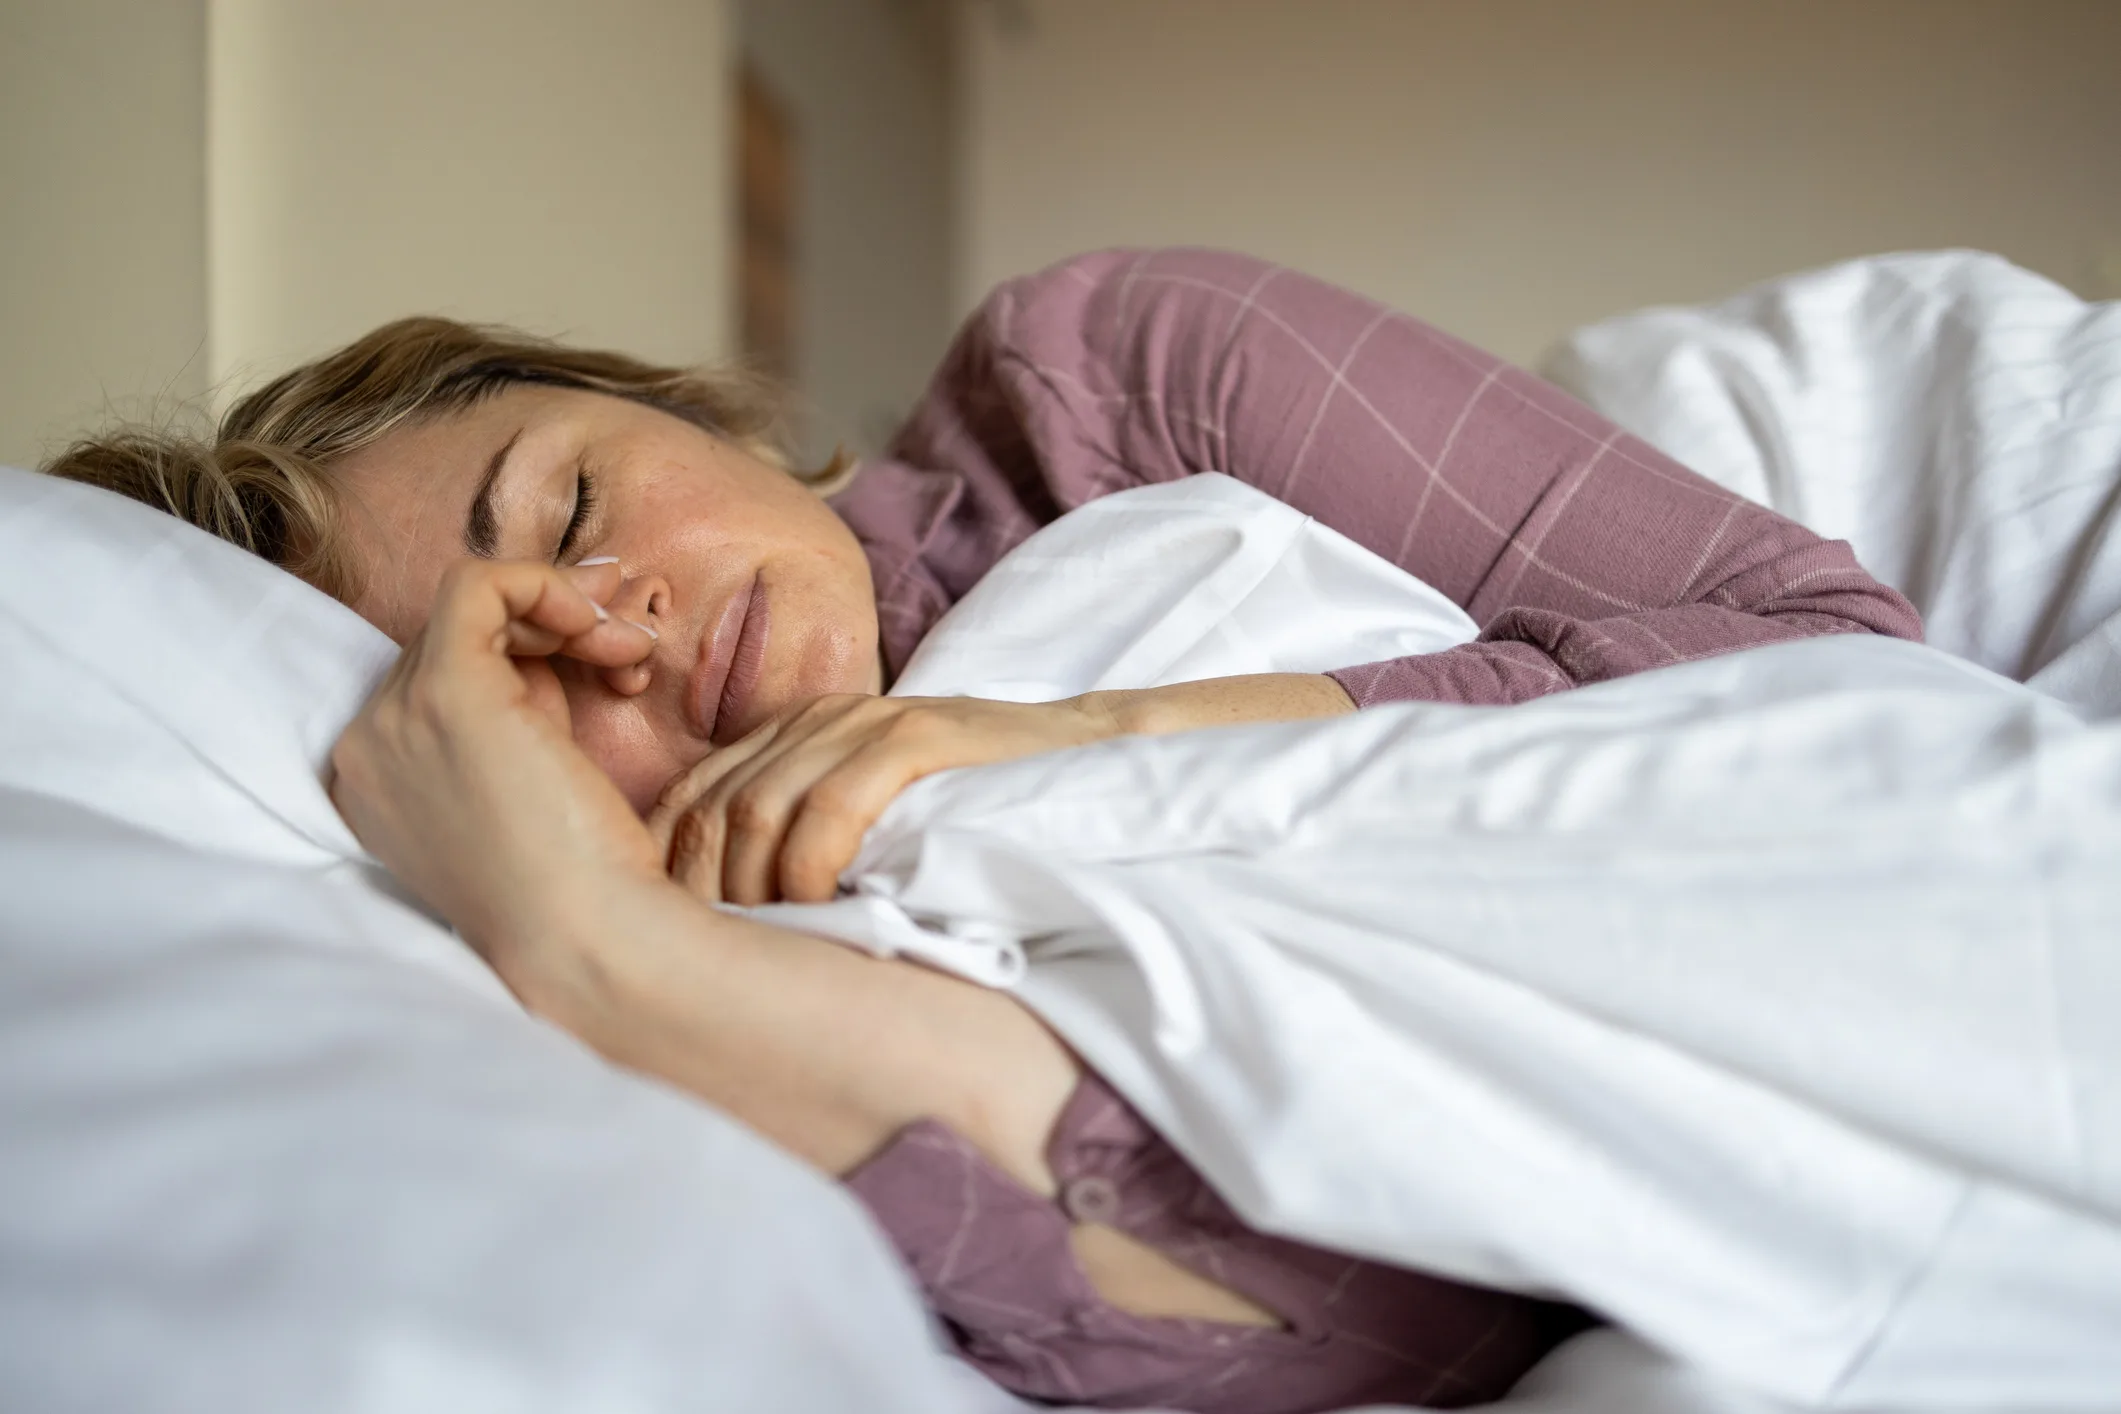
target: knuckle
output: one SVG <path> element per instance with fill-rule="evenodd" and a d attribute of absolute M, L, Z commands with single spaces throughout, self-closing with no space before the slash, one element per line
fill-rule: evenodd
<path fill-rule="evenodd" d="M 711 884 L 719 879 L 720 851 L 718 834 L 711 823 L 696 815 L 689 815 L 680 821 L 675 833 L 667 863 L 668 872 L 681 882 L 691 885 Z"/>
<path fill-rule="evenodd" d="M 449 693 L 432 675 L 421 675 L 409 682 L 400 700 L 403 721 L 399 724 L 401 728 L 415 725 L 430 729 L 440 724 L 449 714 Z"/>
<path fill-rule="evenodd" d="M 670 853 L 666 866 L 673 873 L 680 873 L 691 866 L 706 847 L 706 832 L 700 823 L 700 818 L 687 813 L 670 833 Z"/>
<path fill-rule="evenodd" d="M 784 896 L 791 902 L 827 902 L 837 893 L 837 871 L 825 868 L 819 861 L 805 858 L 795 858 L 783 861 L 781 876 Z"/>
<path fill-rule="evenodd" d="M 805 797 L 804 810 L 806 815 L 818 815 L 834 818 L 851 818 L 861 813 L 864 793 L 859 782 L 843 771 L 827 777 L 817 783 Z"/>
<path fill-rule="evenodd" d="M 704 790 L 703 775 L 704 761 L 680 773 L 667 782 L 658 794 L 656 804 L 657 808 L 667 810 L 681 809 L 693 803 Z"/>
<path fill-rule="evenodd" d="M 698 854 L 717 852 L 723 835 L 721 818 L 716 812 L 693 808 L 679 817 L 674 833 L 674 840 L 683 842 L 684 847 L 691 853 Z"/>
<path fill-rule="evenodd" d="M 800 707 L 795 715 L 795 719 L 804 725 L 813 727 L 837 720 L 849 711 L 852 700 L 847 694 L 826 694 L 809 700 Z"/>
<path fill-rule="evenodd" d="M 851 862 L 855 851 L 852 841 L 859 839 L 859 833 L 828 823 L 821 828 L 814 822 L 806 820 L 804 829 L 791 838 L 781 855 L 780 872 L 784 894 L 791 900 L 809 902 L 829 900 L 837 894 L 839 873 Z"/>
<path fill-rule="evenodd" d="M 729 799 L 724 812 L 732 829 L 741 832 L 757 832 L 768 828 L 774 823 L 777 813 L 763 793 L 752 787 L 746 787 L 734 793 Z"/>
<path fill-rule="evenodd" d="M 673 828 L 668 853 L 668 865 L 673 871 L 681 868 L 697 856 L 704 843 L 702 824 L 696 815 L 689 814 L 679 817 Z"/>

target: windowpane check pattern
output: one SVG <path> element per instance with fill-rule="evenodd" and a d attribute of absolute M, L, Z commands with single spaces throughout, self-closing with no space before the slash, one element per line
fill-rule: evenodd
<path fill-rule="evenodd" d="M 1480 640 L 1445 652 L 1347 668 L 1334 674 L 1360 705 L 1410 699 L 1494 705 L 1760 644 L 1828 633 L 1869 632 L 1919 639 L 1922 625 L 1910 604 L 1867 574 L 1849 550 L 1707 481 L 1538 378 L 1406 315 L 1329 284 L 1246 256 L 1199 250 L 1115 251 L 1087 254 L 999 287 L 970 318 L 888 457 L 870 462 L 836 504 L 863 541 L 874 567 L 887 656 L 896 670 L 939 616 L 1007 551 L 1064 511 L 1116 490 L 1211 470 L 1234 476 L 1307 513 L 1450 595 L 1483 627 Z"/>

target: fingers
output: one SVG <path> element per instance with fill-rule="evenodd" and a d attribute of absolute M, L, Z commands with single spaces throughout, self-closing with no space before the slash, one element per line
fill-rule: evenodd
<path fill-rule="evenodd" d="M 722 885 L 724 898 L 742 905 L 757 905 L 779 898 L 776 862 L 781 839 L 816 768 L 799 757 L 783 756 L 753 774 L 730 793 L 721 811 L 724 822 Z"/>
<path fill-rule="evenodd" d="M 866 833 L 904 788 L 929 771 L 920 761 L 889 743 L 877 742 L 863 748 L 817 781 L 804 795 L 781 841 L 774 861 L 774 876 L 781 897 L 794 902 L 824 902 L 836 896 L 839 877 L 859 852 Z"/>
<path fill-rule="evenodd" d="M 561 568 L 560 573 L 570 582 L 599 604 L 606 604 L 624 583 L 624 572 L 618 558 L 606 556 L 584 561 Z"/>
<path fill-rule="evenodd" d="M 652 626 L 633 615 L 648 607 L 636 600 L 634 609 L 622 610 L 614 607 L 627 582 L 617 557 L 600 557 L 565 567 L 562 573 L 610 613 L 643 632 L 635 636 L 617 635 L 622 661 L 611 662 L 598 638 L 611 639 L 614 635 L 594 635 L 582 644 L 562 643 L 557 652 L 581 659 L 598 668 L 597 677 L 615 694 L 631 698 L 647 690 L 654 676 L 650 659 L 659 636 Z"/>
<path fill-rule="evenodd" d="M 712 903 L 723 902 L 722 875 L 722 817 L 715 811 L 686 811 L 675 820 L 667 851 L 667 872 L 672 879 L 695 896 Z"/>
<path fill-rule="evenodd" d="M 673 877 L 704 897 L 752 906 L 778 898 L 772 860 L 791 811 L 801 800 L 804 789 L 842 753 L 819 723 L 796 721 L 764 740 L 760 732 L 711 756 L 715 776 L 680 814 L 673 830 L 669 858 Z"/>
<path fill-rule="evenodd" d="M 670 865 L 674 877 L 703 896 L 751 906 L 775 900 L 822 901 L 835 895 L 839 872 L 852 860 L 867 829 L 906 785 L 941 766 L 932 722 L 918 710 L 878 698 L 820 699 L 786 725 L 771 742 L 751 748 L 740 761 L 715 760 L 710 783 L 701 771 L 674 785 L 669 797 Z"/>
<path fill-rule="evenodd" d="M 597 606 L 599 623 L 589 634 L 564 641 L 557 650 L 604 669 L 603 678 L 616 690 L 631 696 L 646 688 L 648 676 L 647 661 L 660 635 L 648 624 L 619 615 L 606 608 L 625 583 L 625 574 L 616 558 L 604 558 L 564 568 L 559 572 Z"/>
<path fill-rule="evenodd" d="M 451 568 L 444 576 L 426 625 L 404 650 L 363 714 L 369 727 L 400 737 L 409 731 L 442 736 L 495 712 L 522 709 L 565 738 L 570 721 L 565 695 L 545 659 L 556 651 L 610 661 L 640 661 L 653 649 L 653 639 L 637 627 L 617 621 L 587 591 L 610 593 L 616 589 L 616 565 L 567 572 L 540 563 L 467 561 Z"/>
<path fill-rule="evenodd" d="M 707 758 L 669 784 L 647 821 L 672 876 L 701 897 L 753 906 L 774 900 L 819 901 L 833 897 L 840 874 L 856 856 L 865 833 L 908 785 L 931 773 L 1083 745 L 1113 734 L 1117 727 L 1072 703 L 1024 704 L 962 699 L 888 699 L 869 695 L 819 698 Z"/>
<path fill-rule="evenodd" d="M 720 782 L 741 766 L 757 757 L 777 736 L 783 722 L 773 719 L 729 746 L 716 749 L 667 783 L 645 821 L 651 832 L 667 849 L 671 846 L 678 822 Z"/>
<path fill-rule="evenodd" d="M 445 573 L 423 639 L 423 656 L 430 652 L 445 662 L 470 665 L 495 657 L 539 657 L 562 651 L 604 668 L 639 663 L 654 648 L 653 631 L 609 615 L 592 592 L 615 593 L 620 572 L 614 563 L 567 571 L 538 563 L 465 560 Z"/>
<path fill-rule="evenodd" d="M 443 576 L 424 637 L 443 652 L 471 655 L 498 645 L 518 656 L 541 654 L 565 639 L 589 633 L 605 621 L 597 604 L 556 569 L 532 563 L 465 560 L 451 567 Z"/>
<path fill-rule="evenodd" d="M 754 905 L 782 897 L 777 881 L 776 855 L 789 824 L 811 786 L 855 749 L 876 698 L 848 694 L 818 699 L 714 753 L 671 783 L 649 818 L 650 831 L 667 842 L 667 860 L 672 877 L 703 898 Z"/>
<path fill-rule="evenodd" d="M 665 854 L 666 868 L 671 877 L 695 895 L 712 903 L 725 899 L 722 883 L 727 821 L 719 800 L 708 795 L 717 785 L 761 754 L 773 740 L 776 723 L 769 723 L 741 740 L 718 750 L 670 783 L 645 822 Z"/>

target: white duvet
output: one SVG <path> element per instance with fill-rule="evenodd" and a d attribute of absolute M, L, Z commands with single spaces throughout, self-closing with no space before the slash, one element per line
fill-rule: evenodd
<path fill-rule="evenodd" d="M 1023 972 L 1015 988 L 1264 1229 L 1485 1282 L 1571 1295 L 1688 1362 L 1789 1399 L 1891 1405 L 2113 1407 L 2121 1380 L 2121 740 L 2039 694 L 1932 650 L 1878 638 L 1833 638 L 1712 660 L 1507 710 L 1406 705 L 1333 721 L 1139 739 L 931 779 L 909 791 L 870 834 L 843 904 L 760 913 L 926 957 L 990 980 Z M 1042 565 L 1076 548 L 1117 603 L 1157 600 L 1156 632 L 1175 645 L 1186 622 L 1252 654 L 1273 639 L 1264 624 L 1232 634 L 1187 544 L 1211 507 L 1231 565 L 1296 513 L 1225 478 L 1200 478 L 1095 502 L 1023 547 Z M 1035 625 L 1082 606 L 1086 586 L 1042 573 L 967 599 L 969 624 L 940 626 L 907 691 L 994 691 L 975 671 L 1016 610 Z M 1048 685 L 1108 685 L 1113 635 L 1091 629 L 1042 637 Z M 1296 650 L 1318 653 L 1336 603 L 1239 592 L 1238 618 L 1270 602 Z M 1227 671 L 1271 666 L 1188 643 L 1184 661 Z"/>
<path fill-rule="evenodd" d="M 1900 527 L 1896 565 L 1968 654 L 2062 681 L 2079 709 L 1939 650 L 1875 638 L 1834 638 L 1733 655 L 1501 711 L 1408 705 L 1335 721 L 1132 741 L 933 779 L 910 790 L 871 833 L 840 904 L 765 914 L 1013 986 L 1264 1229 L 1483 1281 L 1576 1297 L 1663 1351 L 1741 1387 L 1807 1403 L 1904 1408 L 2121 1408 L 2121 726 L 2088 726 L 2079 712 L 2112 712 L 2099 659 L 2121 583 L 2103 537 L 2121 466 L 2086 461 L 2110 436 L 2062 443 L 2079 458 L 1902 465 L 1874 438 L 1866 462 L 1783 459 L 1784 498 L 1897 508 L 1856 536 Z M 1468 635 L 1418 582 L 1234 481 L 1198 478 L 1101 500 L 1032 538 L 943 622 L 894 691 L 1043 697 L 1246 671 L 1304 671 L 1440 646 Z M 1977 594 L 1938 570 L 1964 553 L 2006 562 Z M 1905 310 L 1909 270 L 1823 276 L 1865 298 L 1884 280 Z M 2048 417 L 2121 402 L 2121 386 L 2063 389 Z M 1995 262 L 1973 268 L 1981 293 L 2016 279 L 2020 298 L 2053 288 Z M 1998 449 L 2063 438 L 2023 414 Z M 2049 522 L 2063 501 L 2102 515 L 2067 537 Z M 1366 635 L 1381 622 L 1428 641 L 1384 651 Z M 1921 470 L 1946 512 L 1896 487 Z M 1915 267 L 1963 291 L 1964 261 Z M 2027 578 L 2036 543 L 2068 577 Z M 1865 405 L 1879 426 L 1914 418 L 1875 396 Z"/>

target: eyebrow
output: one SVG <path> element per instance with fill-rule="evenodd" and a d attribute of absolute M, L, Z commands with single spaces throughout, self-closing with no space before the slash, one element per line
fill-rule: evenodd
<path fill-rule="evenodd" d="M 474 556 L 490 559 L 495 557 L 498 549 L 498 525 L 493 503 L 493 495 L 506 459 L 523 433 L 520 427 L 493 455 L 487 465 L 472 503 L 463 532 L 463 543 L 466 550 Z"/>

